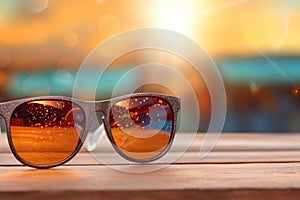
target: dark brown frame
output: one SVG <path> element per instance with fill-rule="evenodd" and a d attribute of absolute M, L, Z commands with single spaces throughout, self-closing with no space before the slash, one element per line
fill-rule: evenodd
<path fill-rule="evenodd" d="M 89 129 L 85 127 L 90 127 L 92 120 L 92 116 L 93 112 L 101 112 L 105 115 L 103 121 L 107 136 L 109 139 L 114 149 L 124 158 L 128 160 L 133 162 L 144 163 L 150 162 L 158 159 L 164 155 L 169 149 L 173 141 L 175 135 L 176 129 L 177 116 L 180 109 L 181 99 L 178 97 L 168 95 L 151 93 L 133 93 L 110 99 L 106 100 L 98 101 L 88 101 L 62 96 L 48 96 L 34 97 L 16 100 L 5 102 L 0 103 L 0 115 L 4 118 L 7 129 L 7 136 L 10 148 L 16 159 L 26 166 L 43 169 L 55 167 L 63 164 L 69 161 L 78 153 L 82 146 L 88 134 Z M 69 157 L 62 161 L 58 163 L 51 165 L 37 165 L 29 163 L 22 159 L 17 153 L 13 145 L 11 135 L 10 124 L 11 116 L 16 107 L 24 103 L 31 101 L 35 101 L 37 100 L 63 100 L 72 102 L 76 104 L 81 107 L 84 112 L 85 116 L 85 125 L 84 130 L 80 138 L 81 139 L 75 150 Z M 112 105 L 121 100 L 122 100 L 134 97 L 158 97 L 166 100 L 169 104 L 173 112 L 173 120 L 172 131 L 170 139 L 168 144 L 164 150 L 160 154 L 153 158 L 146 160 L 140 160 L 134 159 L 125 155 L 117 146 L 114 140 L 110 129 L 110 125 L 109 112 Z"/>

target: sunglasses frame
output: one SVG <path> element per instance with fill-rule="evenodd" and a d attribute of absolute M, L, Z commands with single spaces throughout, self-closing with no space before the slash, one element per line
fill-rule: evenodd
<path fill-rule="evenodd" d="M 69 161 L 79 152 L 83 145 L 87 137 L 89 132 L 89 128 L 92 122 L 92 114 L 100 112 L 104 114 L 104 118 L 100 119 L 104 124 L 106 134 L 113 147 L 118 153 L 120 155 L 127 160 L 134 162 L 141 163 L 146 163 L 154 161 L 162 157 L 168 151 L 172 144 L 175 136 L 176 128 L 177 117 L 180 107 L 181 101 L 179 97 L 161 94 L 151 93 L 134 93 L 117 97 L 110 99 L 98 101 L 90 101 L 82 100 L 64 96 L 44 96 L 27 98 L 9 101 L 0 103 L 0 114 L 4 119 L 6 127 L 7 133 L 7 137 L 9 144 L 11 150 L 16 159 L 23 164 L 27 166 L 35 168 L 44 169 L 50 168 L 62 165 Z M 46 165 L 39 165 L 28 162 L 20 157 L 15 149 L 12 141 L 11 132 L 11 128 L 10 123 L 12 114 L 17 107 L 22 104 L 33 101 L 42 101 L 47 100 L 68 101 L 77 105 L 83 112 L 85 116 L 85 124 L 84 129 L 81 134 L 79 142 L 75 150 L 66 158 L 58 163 Z M 118 102 L 122 100 L 130 99 L 136 97 L 156 97 L 164 99 L 169 105 L 173 112 L 173 117 L 172 130 L 170 138 L 166 147 L 161 153 L 154 157 L 149 159 L 141 160 L 132 158 L 128 156 L 120 150 L 115 141 L 111 132 L 110 125 L 110 110 L 113 105 Z"/>

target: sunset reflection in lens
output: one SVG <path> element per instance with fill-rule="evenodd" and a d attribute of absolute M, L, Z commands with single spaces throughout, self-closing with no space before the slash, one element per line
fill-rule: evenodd
<path fill-rule="evenodd" d="M 69 101 L 53 100 L 38 100 L 24 103 L 19 106 L 13 111 L 10 123 L 11 138 L 14 150 L 21 159 L 29 164 L 38 165 L 52 165 L 63 161 L 69 157 L 77 148 L 80 142 L 80 138 L 84 130 L 85 118 L 83 111 L 79 106 Z"/>
<path fill-rule="evenodd" d="M 128 157 L 138 161 L 153 159 L 162 153 L 167 147 L 170 141 L 173 127 L 173 113 L 168 101 L 158 97 L 144 96 L 146 97 L 133 97 L 129 99 L 119 101 L 112 106 L 110 110 L 110 126 L 113 138 L 119 150 Z"/>

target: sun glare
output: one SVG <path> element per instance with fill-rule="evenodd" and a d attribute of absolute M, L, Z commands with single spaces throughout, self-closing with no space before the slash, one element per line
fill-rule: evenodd
<path fill-rule="evenodd" d="M 163 28 L 175 31 L 185 34 L 190 35 L 193 33 L 195 18 L 196 17 L 195 8 L 196 7 L 195 2 L 191 1 L 177 1 L 176 2 L 168 0 L 170 1 L 160 1 L 158 5 L 156 7 L 154 15 L 155 17 L 155 23 L 157 27 L 162 28 Z"/>

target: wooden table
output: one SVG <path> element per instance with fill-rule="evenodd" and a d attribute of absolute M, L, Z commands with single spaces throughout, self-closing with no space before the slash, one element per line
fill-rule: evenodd
<path fill-rule="evenodd" d="M 2 136 L 0 144 L 0 200 L 19 199 L 25 200 L 37 198 L 45 200 L 50 199 L 149 199 L 157 198 L 166 199 L 270 199 L 300 199 L 300 134 L 222 134 L 213 151 L 204 159 L 198 159 L 198 151 L 204 137 L 199 133 L 194 142 L 181 158 L 163 169 L 153 172 L 136 174 L 120 172 L 100 163 L 88 152 L 82 151 L 70 162 L 63 166 L 46 170 L 39 170 L 26 167 L 19 164 L 9 151 L 6 139 Z M 186 135 L 179 135 L 180 141 L 184 142 Z M 102 154 L 110 154 L 114 152 L 106 151 Z M 110 163 L 116 165 L 121 163 Z"/>

